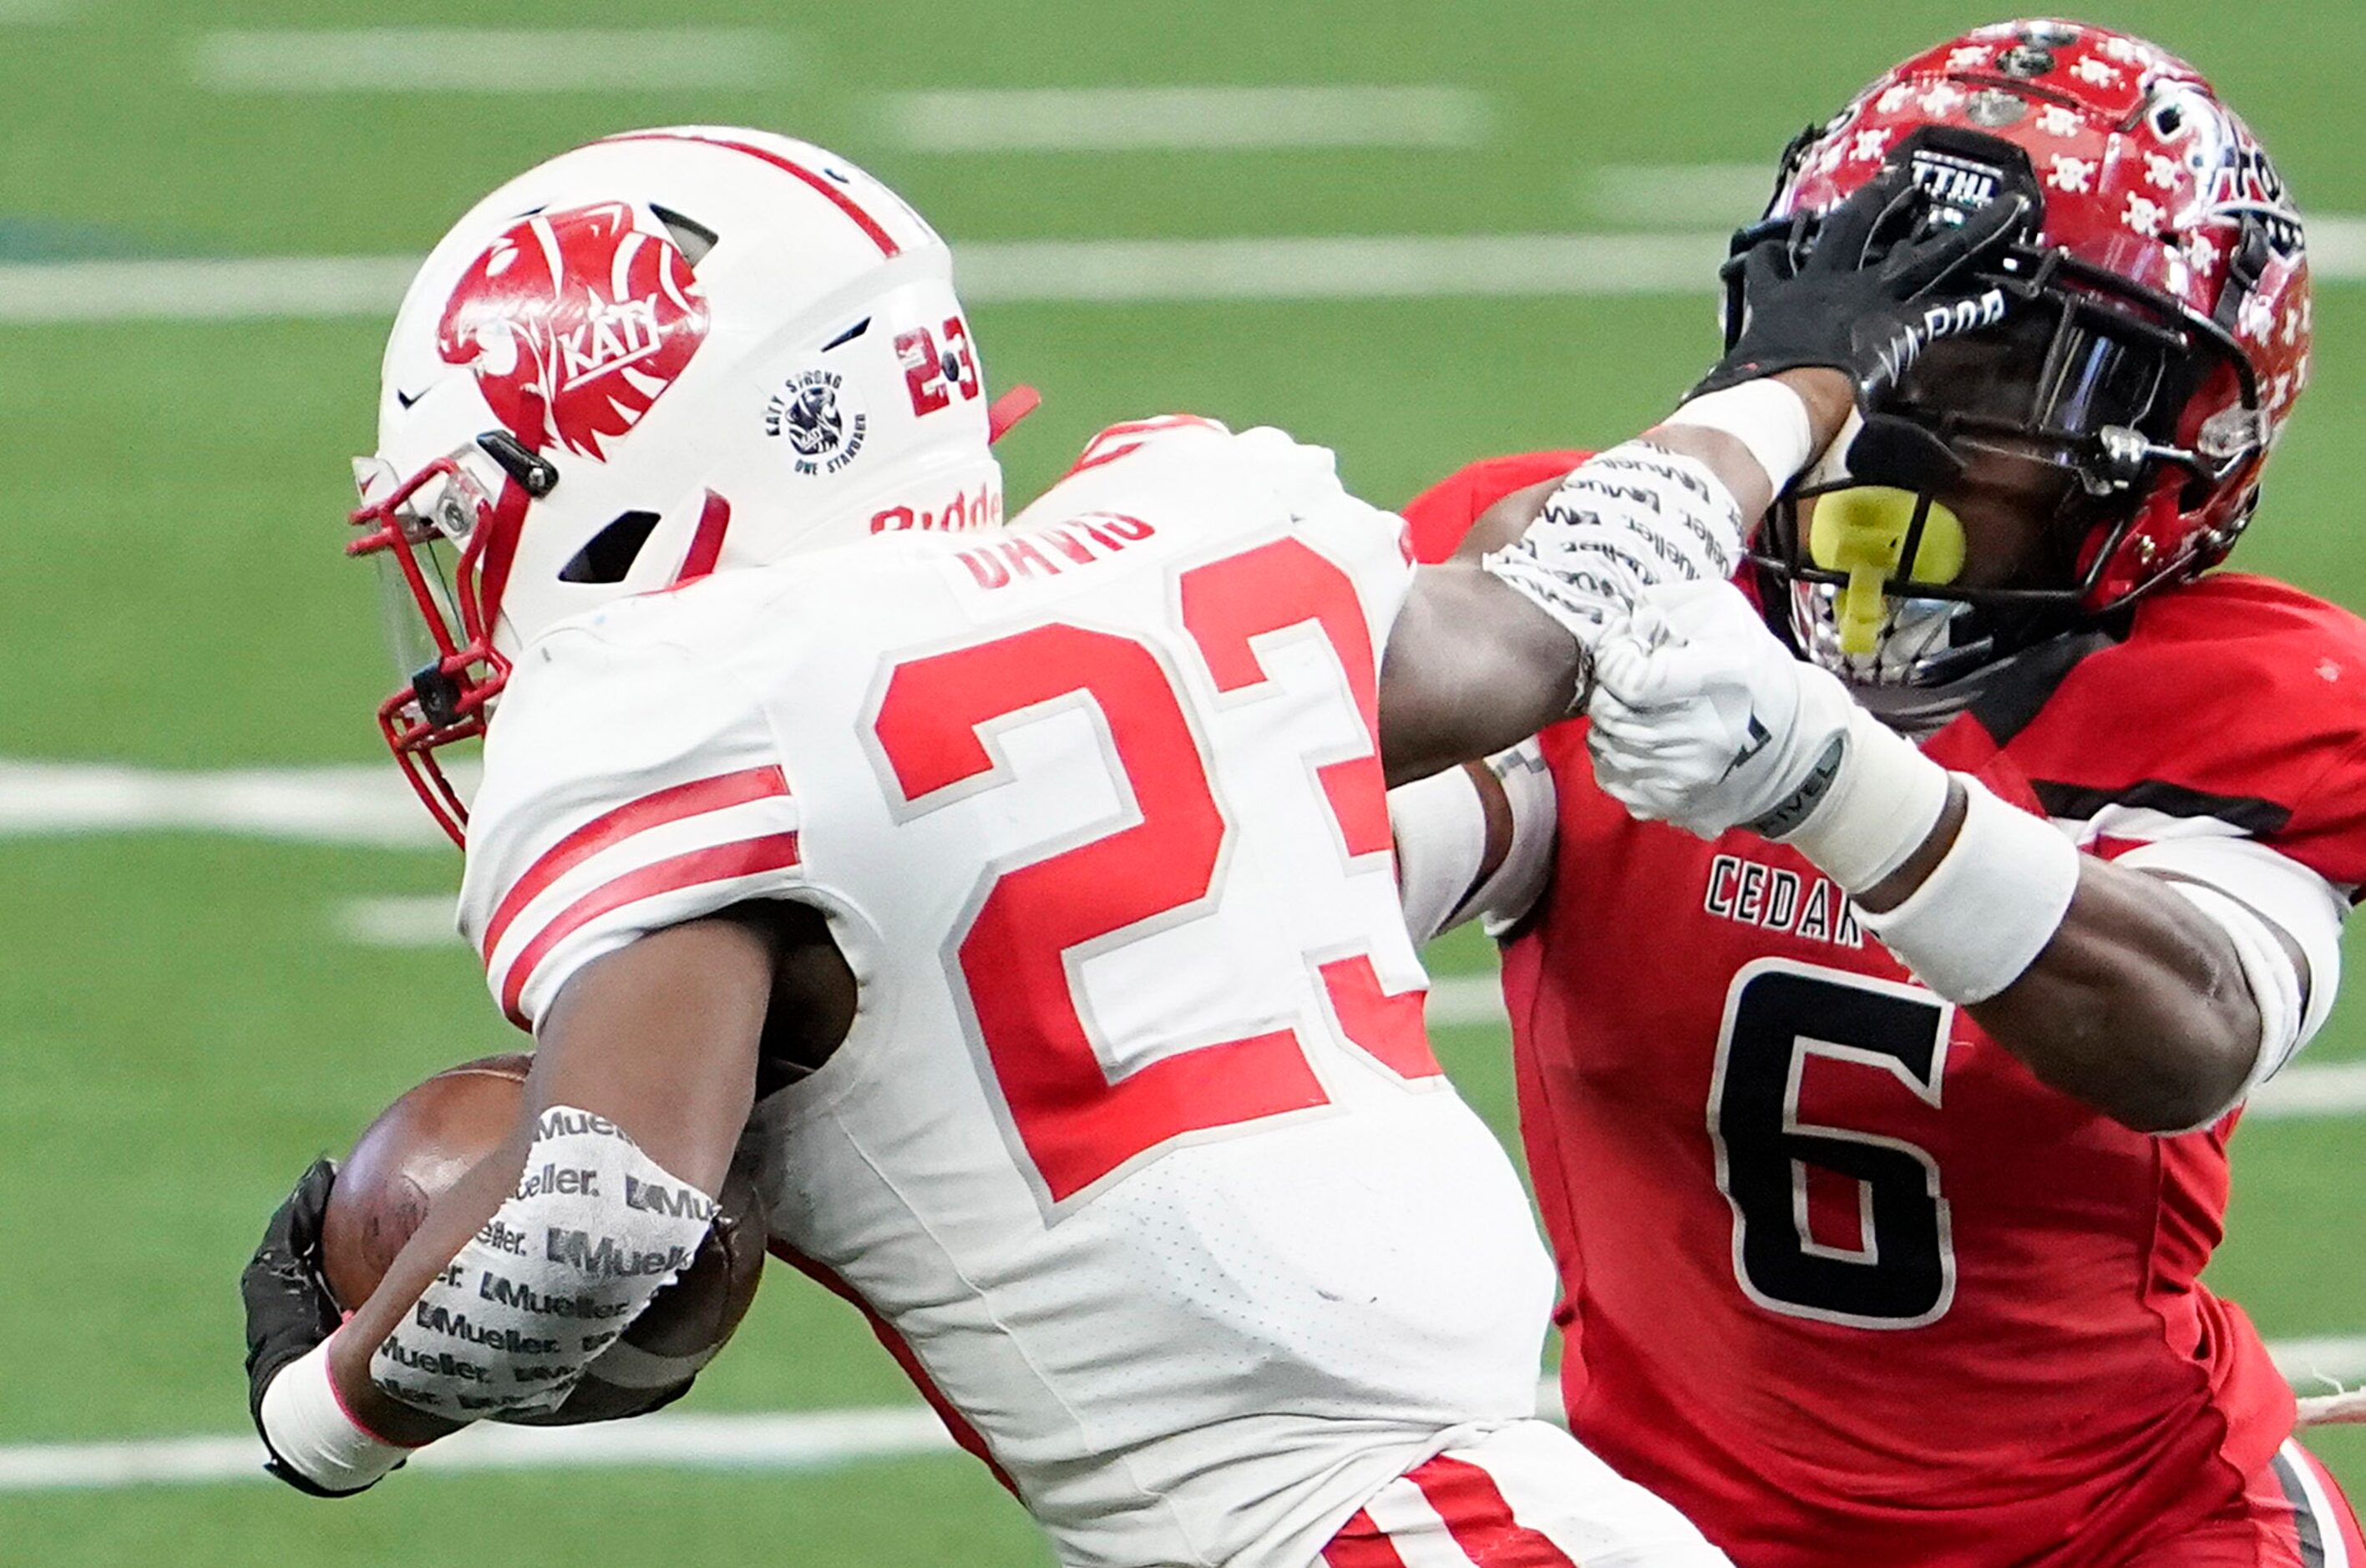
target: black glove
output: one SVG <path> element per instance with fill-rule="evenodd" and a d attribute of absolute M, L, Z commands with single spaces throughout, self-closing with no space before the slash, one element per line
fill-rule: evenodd
<path fill-rule="evenodd" d="M 264 1392 L 276 1374 L 327 1340 L 341 1324 L 343 1315 L 321 1277 L 320 1230 L 338 1168 L 326 1157 L 313 1162 L 269 1220 L 261 1242 L 241 1278 L 241 1291 L 244 1302 L 251 1415 L 268 1449 L 261 1414 Z M 265 1468 L 269 1473 L 300 1491 L 318 1496 L 347 1496 L 357 1493 L 327 1491 L 289 1467 L 274 1451 Z"/>
<path fill-rule="evenodd" d="M 1929 342 L 1995 326 L 2004 320 L 2011 300 L 2005 288 L 1958 277 L 1971 263 L 2004 247 L 2031 211 L 2029 198 L 2017 193 L 2000 197 L 1953 227 L 1921 232 L 1931 198 L 1903 168 L 1884 172 L 1827 214 L 1810 239 L 1804 216 L 1784 235 L 1763 239 L 1728 265 L 1741 267 L 1741 327 L 1726 356 L 1693 391 L 1693 397 L 1797 367 L 1830 367 L 1852 376 L 1861 409 L 1876 409 Z M 1952 279 L 1970 294 L 1940 293 Z"/>

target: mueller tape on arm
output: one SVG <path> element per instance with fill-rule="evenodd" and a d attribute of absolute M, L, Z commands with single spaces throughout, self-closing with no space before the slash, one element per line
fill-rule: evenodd
<path fill-rule="evenodd" d="M 1591 650 L 1605 624 L 1628 613 L 1642 588 L 1668 582 L 1727 579 L 1739 565 L 1745 529 L 1737 502 L 1706 464 L 1638 442 L 1628 442 L 1604 453 L 1572 472 L 1517 541 L 1482 558 L 1482 566 L 1561 623 L 1582 645 Z"/>
<path fill-rule="evenodd" d="M 377 1348 L 371 1361 L 372 1380 L 389 1394 L 422 1410 L 462 1420 L 550 1410 L 560 1405 L 584 1371 L 663 1287 L 690 1265 L 717 1211 L 714 1199 L 656 1165 L 613 1121 L 572 1107 L 556 1106 L 542 1114 L 517 1190 L 428 1287 L 401 1326 Z"/>

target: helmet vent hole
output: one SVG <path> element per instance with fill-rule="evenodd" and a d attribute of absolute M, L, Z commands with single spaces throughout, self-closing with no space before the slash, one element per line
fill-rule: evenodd
<path fill-rule="evenodd" d="M 664 207 L 652 204 L 650 210 L 659 220 L 693 270 L 700 264 L 718 241 L 719 236 L 715 231 L 681 214 Z"/>
<path fill-rule="evenodd" d="M 624 580 L 660 519 L 658 513 L 634 510 L 620 514 L 587 543 L 559 574 L 560 581 L 580 584 L 615 584 Z"/>

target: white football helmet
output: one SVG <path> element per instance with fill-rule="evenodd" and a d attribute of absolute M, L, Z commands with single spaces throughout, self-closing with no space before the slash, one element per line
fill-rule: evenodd
<path fill-rule="evenodd" d="M 483 199 L 437 244 L 409 289 L 384 354 L 377 454 L 355 462 L 363 533 L 348 549 L 386 563 L 406 683 L 380 706 L 381 729 L 422 801 L 457 840 L 466 806 L 434 756 L 443 745 L 480 735 L 516 653 L 554 623 L 612 599 L 896 529 L 974 529 L 1000 523 L 1002 495 L 978 356 L 951 285 L 951 254 L 931 228 L 886 186 L 827 150 L 762 131 L 688 126 L 614 136 L 542 163 Z"/>

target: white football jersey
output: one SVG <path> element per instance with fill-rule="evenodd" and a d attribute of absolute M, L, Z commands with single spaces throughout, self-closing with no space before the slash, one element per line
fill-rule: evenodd
<path fill-rule="evenodd" d="M 1420 1025 L 1425 979 L 1400 914 L 1377 740 L 1377 662 L 1411 577 L 1402 522 L 1346 495 L 1324 452 L 1179 417 L 1114 428 L 1005 532 L 892 537 L 620 602 L 553 631 L 521 658 L 493 725 L 470 834 L 462 920 L 505 1010 L 531 1024 L 580 966 L 650 931 L 760 898 L 819 908 L 861 983 L 858 1021 L 827 1065 L 760 1103 L 755 1123 L 776 1249 L 853 1295 L 884 1326 L 1075 1564 L 1303 1564 L 1381 1486 L 1459 1440 L 1531 1415 L 1553 1280 L 1510 1161 L 1439 1073 Z"/>

